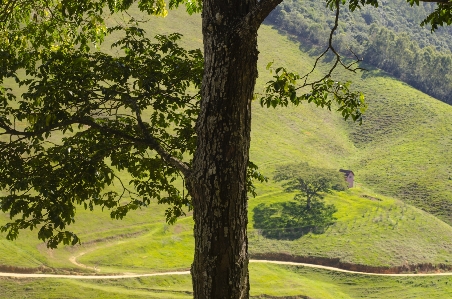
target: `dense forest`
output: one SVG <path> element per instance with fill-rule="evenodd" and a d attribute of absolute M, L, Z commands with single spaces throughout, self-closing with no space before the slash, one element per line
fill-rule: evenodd
<path fill-rule="evenodd" d="M 339 26 L 334 38 L 334 44 L 336 48 L 342 55 L 362 58 L 364 62 L 383 70 L 424 92 L 447 103 L 452 105 L 452 46 L 450 42 L 452 35 L 452 28 L 448 27 L 440 28 L 433 33 L 429 28 L 418 26 L 433 8 L 435 4 L 431 3 L 426 3 L 411 7 L 404 0 L 381 1 L 379 8 L 365 7 L 357 12 L 351 12 L 344 6 L 341 12 Z M 267 23 L 272 24 L 279 30 L 296 36 L 304 42 L 308 41 L 313 45 L 326 46 L 334 20 L 334 13 L 325 7 L 325 2 L 311 0 L 285 0 L 267 19 Z"/>

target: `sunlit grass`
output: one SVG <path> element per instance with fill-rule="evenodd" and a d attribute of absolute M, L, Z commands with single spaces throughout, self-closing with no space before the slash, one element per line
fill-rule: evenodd
<path fill-rule="evenodd" d="M 260 166 L 261 172 L 271 178 L 276 166 L 291 162 L 308 162 L 313 166 L 352 169 L 355 173 L 359 188 L 327 196 L 325 200 L 338 208 L 337 223 L 321 235 L 308 235 L 293 241 L 276 241 L 263 238 L 253 229 L 252 210 L 258 204 L 291 200 L 294 195 L 282 193 L 282 188 L 271 180 L 265 184 L 257 184 L 258 197 L 249 201 L 250 220 L 249 225 L 250 253 L 284 252 L 295 255 L 338 258 L 342 261 L 380 266 L 410 263 L 452 263 L 452 227 L 409 204 L 411 203 L 434 213 L 450 223 L 448 205 L 452 196 L 452 153 L 449 149 L 452 144 L 452 108 L 421 93 L 375 69 L 369 72 L 355 75 L 340 71 L 335 75 L 342 80 L 351 78 L 357 87 L 365 92 L 369 107 L 362 126 L 343 121 L 338 114 L 305 104 L 298 107 L 270 109 L 260 107 L 256 100 L 253 105 L 251 160 Z M 164 206 L 153 203 L 149 208 L 131 212 L 122 220 L 112 220 L 107 212 L 97 208 L 92 212 L 78 208 L 76 222 L 69 227 L 82 238 L 83 245 L 50 250 L 36 238 L 36 232 L 21 232 L 19 239 L 13 242 L 0 239 L 0 264 L 28 267 L 44 266 L 77 271 L 93 271 L 70 263 L 68 258 L 85 253 L 76 260 L 103 272 L 149 272 L 189 268 L 193 255 L 192 220 L 190 216 L 179 220 L 176 226 L 168 227 L 164 221 Z M 343 274 L 303 268 L 251 264 L 251 294 L 256 297 L 261 295 L 282 296 L 305 295 L 316 298 L 447 298 L 450 291 L 451 278 L 388 278 Z M 0 292 L 9 298 L 128 298 L 191 298 L 190 276 L 164 277 L 106 281 L 34 280 L 0 279 Z M 263 83 L 272 77 L 264 68 L 269 61 L 274 61 L 275 66 L 284 65 L 302 74 L 313 66 L 313 55 L 300 51 L 300 46 L 265 25 L 259 31 L 260 71 L 256 92 L 261 92 Z M 174 31 L 184 33 L 183 43 L 190 48 L 202 48 L 199 16 L 188 17 L 181 11 L 171 12 L 167 19 L 154 19 L 146 25 L 150 36 L 157 32 L 170 33 Z M 327 68 L 321 64 L 315 75 L 321 74 Z M 0 217 L 0 223 L 7 222 L 7 214 Z M 378 198 L 382 201 L 373 201 L 363 195 Z M 123 174 L 125 182 L 131 178 Z"/>
<path fill-rule="evenodd" d="M 251 298 L 282 298 L 290 296 L 307 296 L 311 298 L 334 299 L 376 298 L 387 299 L 417 299 L 428 298 L 439 299 L 448 298 L 452 290 L 452 277 L 387 277 L 340 273 L 325 270 L 294 266 L 285 266 L 251 263 L 250 266 Z M 36 279 L 10 279 L 0 278 L 0 292 L 4 297 L 13 299 L 20 298 L 114 298 L 118 299 L 141 298 L 192 298 L 191 275 L 169 275 L 167 276 L 124 279 L 102 280 Z"/>

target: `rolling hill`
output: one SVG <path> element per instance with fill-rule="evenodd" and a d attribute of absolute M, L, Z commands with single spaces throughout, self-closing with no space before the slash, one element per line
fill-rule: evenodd
<path fill-rule="evenodd" d="M 249 222 L 250 255 L 281 253 L 294 256 L 311 256 L 338 259 L 344 262 L 373 266 L 394 266 L 425 263 L 452 264 L 452 186 L 451 180 L 452 154 L 448 150 L 452 141 L 452 107 L 426 95 L 374 68 L 365 65 L 369 72 L 354 74 L 339 69 L 333 77 L 352 80 L 356 88 L 364 92 L 369 107 L 362 126 L 343 121 L 338 113 L 323 110 L 308 104 L 295 108 L 262 108 L 257 102 L 253 103 L 253 117 L 251 158 L 260 168 L 262 173 L 272 178 L 276 166 L 291 162 L 306 162 L 319 167 L 352 169 L 356 173 L 357 188 L 329 195 L 325 200 L 338 208 L 336 224 L 320 235 L 309 234 L 293 241 L 265 239 Z M 73 230 L 82 238 L 83 245 L 48 251 L 37 239 L 35 232 L 22 232 L 17 241 L 11 242 L 0 238 L 0 264 L 58 272 L 92 272 L 94 267 L 102 272 L 144 272 L 189 268 L 193 251 L 192 228 L 193 223 L 190 215 L 181 219 L 173 227 L 164 223 L 164 206 L 153 205 L 149 208 L 129 214 L 123 221 L 111 220 L 105 211 L 86 212 L 80 207 Z M 254 297 L 265 296 L 310 296 L 314 298 L 404 298 L 421 298 L 427 294 L 432 298 L 443 298 L 450 290 L 450 278 L 427 279 L 419 278 L 370 278 L 362 276 L 331 273 L 327 271 L 284 266 L 251 264 L 251 290 Z M 190 298 L 190 277 L 166 277 L 92 282 L 76 282 L 64 280 L 27 280 L 1 279 L 0 291 L 12 298 L 60 298 L 63 293 L 69 298 L 85 297 L 112 298 L 142 298 L 146 296 L 158 298 Z M 268 62 L 273 60 L 275 65 L 284 65 L 301 74 L 309 70 L 314 62 L 317 49 L 301 45 L 268 26 L 263 26 L 260 31 L 260 75 L 256 92 L 261 92 L 263 84 L 272 76 L 264 69 Z M 147 32 L 180 32 L 185 35 L 184 42 L 190 48 L 201 48 L 199 17 L 187 17 L 183 12 L 174 11 L 165 19 L 152 19 Z M 291 200 L 293 195 L 282 192 L 282 187 L 271 180 L 265 184 L 257 184 L 258 196 L 249 201 L 250 220 L 255 206 L 261 203 L 271 203 Z M 317 68 L 315 75 L 320 76 L 328 67 L 327 60 Z M 72 257 L 89 268 L 71 263 Z M 1 215 L 0 222 L 7 221 L 7 215 Z"/>

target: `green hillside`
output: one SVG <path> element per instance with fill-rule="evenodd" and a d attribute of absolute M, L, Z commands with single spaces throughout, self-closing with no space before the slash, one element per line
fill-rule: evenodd
<path fill-rule="evenodd" d="M 337 193 L 326 198 L 326 202 L 334 204 L 338 209 L 336 216 L 338 221 L 323 234 L 309 234 L 293 241 L 287 240 L 268 239 L 253 228 L 253 222 L 249 226 L 249 251 L 252 257 L 259 255 L 263 256 L 280 253 L 296 256 L 309 256 L 331 258 L 338 258 L 342 262 L 365 265 L 386 267 L 427 263 L 438 264 L 449 264 L 452 259 L 452 228 L 429 214 L 393 199 L 384 197 L 373 198 L 374 194 L 360 188 L 351 191 Z M 194 246 L 192 238 L 192 220 L 186 217 L 173 227 L 156 226 L 156 230 L 124 240 L 107 240 L 94 245 L 91 252 L 88 246 L 87 253 L 80 257 L 77 261 L 90 267 L 98 267 L 104 272 L 118 272 L 118 269 L 124 269 L 128 271 L 145 273 L 149 268 L 161 271 L 175 269 L 188 269 L 191 263 Z M 279 192 L 271 192 L 250 201 L 250 219 L 252 219 L 253 209 L 259 203 L 271 203 L 292 200 L 292 195 Z"/>
<path fill-rule="evenodd" d="M 251 159 L 260 166 L 263 173 L 271 178 L 275 166 L 289 162 L 308 162 L 315 166 L 334 168 L 348 168 L 354 170 L 358 183 L 361 188 L 327 198 L 339 208 L 339 214 L 345 217 L 338 220 L 339 231 L 348 230 L 364 235 L 372 232 L 372 225 L 376 225 L 381 234 L 377 237 L 397 240 L 396 236 L 402 233 L 398 230 L 414 229 L 410 232 L 404 231 L 406 241 L 419 239 L 417 226 L 427 225 L 424 229 L 428 232 L 433 228 L 444 227 L 443 234 L 438 234 L 438 246 L 432 252 L 429 244 L 425 259 L 421 256 L 408 256 L 409 263 L 433 262 L 437 263 L 452 259 L 444 248 L 449 248 L 450 228 L 432 217 L 394 199 L 388 199 L 380 203 L 363 199 L 363 195 L 375 195 L 371 192 L 401 197 L 408 203 L 415 203 L 426 210 L 435 212 L 435 206 L 429 203 L 441 204 L 440 216 L 447 221 L 449 216 L 447 209 L 449 202 L 447 198 L 451 191 L 448 177 L 451 157 L 446 150 L 451 138 L 451 122 L 446 116 L 452 112 L 452 108 L 417 91 L 377 70 L 372 70 L 363 74 L 351 76 L 349 72 L 338 72 L 335 76 L 351 78 L 357 87 L 366 93 L 369 107 L 362 126 L 342 120 L 338 114 L 307 105 L 296 108 L 263 109 L 256 101 L 253 106 L 253 121 Z M 84 242 L 120 235 L 125 236 L 136 233 L 155 237 L 163 233 L 163 205 L 158 207 L 132 214 L 123 221 L 109 220 L 109 216 L 96 210 L 95 217 L 80 208 L 74 231 L 80 232 Z M 286 37 L 281 36 L 274 30 L 264 25 L 260 32 L 261 70 L 257 91 L 262 90 L 262 84 L 272 75 L 263 69 L 268 61 L 274 60 L 276 65 L 288 65 L 302 73 L 309 69 L 315 61 L 308 51 L 300 52 L 298 45 Z M 185 34 L 187 46 L 193 48 L 202 46 L 199 36 L 199 20 L 196 16 L 189 18 L 177 10 L 167 18 L 154 20 L 152 30 L 170 32 L 179 31 Z M 325 248 L 314 251 L 308 247 L 299 252 L 294 249 L 293 253 L 300 255 L 313 254 L 321 256 L 340 257 L 355 262 L 378 265 L 396 265 L 400 257 L 383 256 L 379 259 L 369 256 L 367 261 L 362 261 L 363 251 L 359 253 Z M 291 195 L 284 194 L 279 186 L 270 180 L 268 184 L 257 184 L 259 197 L 250 201 L 250 210 L 259 203 L 290 200 Z M 426 194 L 409 188 L 410 184 L 430 190 L 427 195 L 438 201 L 418 200 Z M 22 264 L 35 265 L 41 263 L 52 265 L 53 261 L 44 259 L 32 262 L 20 258 Z M 185 221 L 178 221 L 182 231 L 190 232 L 190 225 Z M 270 252 L 279 246 L 270 242 L 265 248 Z M 36 259 L 36 249 L 30 244 L 30 255 Z M 5 242 L 5 250 L 14 250 L 14 246 Z M 327 67 L 323 65 L 316 70 L 319 75 Z M 325 243 L 325 235 L 320 235 L 318 243 Z M 186 255 L 185 266 L 189 265 L 191 255 Z M 92 262 L 97 258 L 90 259 L 88 254 L 83 258 Z M 135 245 L 127 245 L 128 254 Z M 362 227 L 362 231 L 353 228 L 355 224 Z M 139 268 L 150 268 L 145 262 Z M 115 266 L 128 266 L 121 261 Z M 362 248 L 362 244 L 358 242 L 355 248 Z M 176 22 L 180 19 L 188 20 L 185 22 Z M 92 226 L 100 228 L 94 232 Z M 412 248 L 411 242 L 405 248 Z M 380 217 L 381 221 L 373 220 Z M 15 242 L 22 242 L 22 238 Z M 390 237 L 392 231 L 395 235 Z"/>
<path fill-rule="evenodd" d="M 271 165 L 294 161 L 306 161 L 314 165 L 335 168 L 348 168 L 353 170 L 359 183 L 385 195 L 394 196 L 433 214 L 444 221 L 451 223 L 452 173 L 452 154 L 449 150 L 452 140 L 452 121 L 450 117 L 452 107 L 424 94 L 372 67 L 363 64 L 369 71 L 356 75 L 340 69 L 334 77 L 342 79 L 346 78 L 352 80 L 356 88 L 365 92 L 368 107 L 362 125 L 342 121 L 337 113 L 326 111 L 307 105 L 297 108 L 279 109 L 275 111 L 261 108 L 258 105 L 254 106 L 251 156 L 268 176 L 275 169 Z M 261 49 L 261 63 L 288 57 L 281 65 L 290 65 L 292 69 L 303 73 L 313 62 L 313 57 L 305 54 L 296 54 L 296 46 L 286 38 L 275 44 L 276 34 L 261 37 L 262 45 L 282 45 L 272 52 Z M 318 71 L 326 70 L 325 66 Z"/>
<path fill-rule="evenodd" d="M 448 150 L 452 141 L 451 107 L 422 93 L 376 69 L 370 68 L 369 72 L 354 75 L 340 70 L 335 77 L 354 80 L 356 87 L 364 92 L 369 106 L 362 126 L 342 120 L 338 113 L 326 111 L 307 104 L 297 108 L 262 108 L 257 102 L 253 104 L 253 116 L 251 160 L 260 166 L 261 172 L 271 178 L 276 166 L 290 162 L 308 162 L 312 166 L 353 169 L 359 187 L 330 195 L 325 200 L 338 208 L 336 224 L 320 235 L 309 234 L 293 241 L 270 240 L 262 237 L 249 220 L 250 254 L 282 252 L 293 255 L 338 258 L 342 261 L 377 266 L 388 266 L 424 263 L 441 263 L 452 264 L 452 222 L 452 153 Z M 124 220 L 110 220 L 108 213 L 99 209 L 89 212 L 79 209 L 73 230 L 82 238 L 83 245 L 50 250 L 37 240 L 35 232 L 22 232 L 17 241 L 0 240 L 0 264 L 35 268 L 43 265 L 56 269 L 48 271 L 81 271 L 92 272 L 95 267 L 102 273 L 115 272 L 146 272 L 173 269 L 187 269 L 190 265 L 193 251 L 192 222 L 190 215 L 181 219 L 173 227 L 164 223 L 164 206 L 153 205 L 149 208 L 130 213 Z M 327 271 L 302 268 L 251 264 L 251 293 L 256 297 L 261 295 L 284 296 L 306 295 L 316 298 L 392 298 L 424 298 L 427 294 L 432 298 L 443 298 L 450 290 L 450 278 L 380 278 L 331 273 Z M 159 298 L 190 298 L 190 277 L 167 277 L 94 282 L 59 280 L 24 280 L 0 279 L 0 291 L 12 298 L 23 298 L 28 291 L 30 298 L 58 298 L 76 288 L 85 297 L 112 298 L 141 298 L 145 296 Z M 272 76 L 264 69 L 269 60 L 303 74 L 313 66 L 315 50 L 303 47 L 268 26 L 263 26 L 260 31 L 260 75 L 256 92 L 260 92 L 264 83 Z M 174 11 L 165 19 L 152 19 L 148 32 L 180 32 L 185 34 L 184 43 L 191 48 L 201 48 L 200 21 L 197 16 L 187 17 L 182 11 Z M 272 203 L 292 200 L 293 195 L 282 192 L 282 187 L 271 180 L 265 184 L 257 184 L 258 197 L 250 199 L 249 210 L 251 220 L 254 207 L 261 203 Z M 317 76 L 326 70 L 327 65 L 321 65 L 316 71 Z M 9 215 L 1 215 L 0 223 L 6 222 Z M 73 257 L 85 267 L 69 262 Z"/>
<path fill-rule="evenodd" d="M 352 12 L 346 3 L 340 8 L 339 25 L 334 35 L 333 44 L 336 50 L 342 55 L 353 58 L 358 57 L 367 63 L 391 73 L 395 77 L 414 86 L 418 89 L 443 101 L 451 104 L 452 78 L 450 69 L 452 61 L 450 38 L 452 33 L 451 28 L 447 26 L 438 28 L 432 35 L 430 26 L 420 27 L 421 22 L 435 9 L 436 3 L 421 2 L 411 7 L 406 0 L 394 0 L 390 1 L 379 1 L 378 8 L 367 5 Z M 321 47 L 326 47 L 329 35 L 334 23 L 334 14 L 322 1 L 308 0 L 304 1 L 286 0 L 277 7 L 265 21 L 282 32 L 295 36 L 303 43 L 314 44 Z"/>

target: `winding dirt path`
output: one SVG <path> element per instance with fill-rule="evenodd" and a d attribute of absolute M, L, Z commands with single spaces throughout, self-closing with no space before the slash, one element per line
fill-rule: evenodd
<path fill-rule="evenodd" d="M 427 273 L 402 273 L 396 274 L 374 273 L 362 272 L 347 270 L 339 268 L 313 264 L 293 262 L 278 261 L 268 260 L 250 260 L 251 263 L 264 263 L 282 265 L 291 265 L 305 267 L 315 268 L 319 269 L 323 269 L 331 271 L 347 273 L 374 276 L 393 276 L 410 277 L 431 276 L 452 276 L 452 272 Z"/>
<path fill-rule="evenodd" d="M 76 255 L 70 257 L 69 260 L 71 263 L 79 267 L 80 267 L 93 270 L 96 272 L 97 272 L 101 271 L 96 267 L 91 267 L 81 263 L 77 262 L 77 258 L 82 256 L 89 252 L 93 251 L 95 250 L 90 250 L 88 251 L 82 252 Z"/>
<path fill-rule="evenodd" d="M 190 275 L 190 271 L 184 271 L 171 271 L 140 274 L 134 273 L 121 273 L 105 275 L 100 274 L 93 275 L 73 274 L 39 274 L 17 273 L 0 272 L 0 277 L 21 278 L 55 278 L 78 279 L 92 280 L 105 279 L 113 279 L 132 278 L 157 276 L 176 275 Z M 333 267 L 307 263 L 272 260 L 262 259 L 257 260 L 250 260 L 250 263 L 262 263 L 280 265 L 288 265 L 321 269 L 337 272 L 374 276 L 401 277 L 415 277 L 438 276 L 452 276 L 452 272 L 422 273 L 401 273 L 395 274 L 375 273 L 354 271 Z M 116 245 L 122 242 L 116 242 L 101 246 L 97 246 L 78 253 L 70 257 L 69 256 L 69 261 L 73 264 L 79 267 L 92 270 L 98 273 L 101 271 L 97 266 L 93 267 L 86 265 L 77 261 L 78 258 L 86 254 L 105 247 Z"/>
<path fill-rule="evenodd" d="M 9 273 L 0 273 L 0 277 L 28 278 L 59 278 L 82 279 L 86 279 L 90 280 L 99 279 L 111 279 L 130 278 L 145 277 L 154 276 L 177 275 L 187 275 L 191 273 L 188 271 L 176 271 L 174 272 L 148 273 L 149 274 L 137 274 L 129 273 L 131 274 L 108 275 L 70 275 L 48 274 L 31 274 Z"/>
<path fill-rule="evenodd" d="M 146 277 L 172 275 L 189 275 L 191 271 L 170 271 L 166 272 L 162 272 L 142 274 L 128 273 L 124 273 L 116 275 L 70 275 L 48 274 L 32 274 L 10 273 L 0 273 L 0 277 L 29 278 L 56 278 L 79 279 L 86 279 L 90 280 L 99 279 L 114 279 L 129 278 Z M 452 272 L 442 273 L 421 273 L 417 274 L 411 273 L 394 274 L 372 273 L 367 273 L 347 270 L 326 266 L 312 264 L 292 262 L 265 260 L 250 260 L 251 263 L 261 263 L 281 265 L 289 265 L 322 269 L 338 272 L 375 276 L 402 277 L 412 277 L 435 276 L 452 276 Z M 77 263 L 74 256 L 74 260 L 77 265 L 86 266 L 82 264 Z M 78 255 L 79 256 L 83 255 L 83 253 Z"/>

